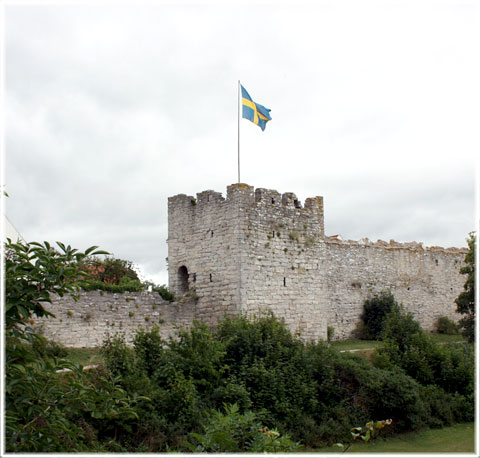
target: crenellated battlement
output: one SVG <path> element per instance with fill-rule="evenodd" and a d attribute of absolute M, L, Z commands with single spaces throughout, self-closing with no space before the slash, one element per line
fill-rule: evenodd
<path fill-rule="evenodd" d="M 279 217 L 282 213 L 286 216 L 291 217 L 303 218 L 307 220 L 314 218 L 314 222 L 320 226 L 319 231 L 323 233 L 323 197 L 319 196 L 306 198 L 304 206 L 294 193 L 290 192 L 286 192 L 282 194 L 276 190 L 261 188 L 256 189 L 252 186 L 242 183 L 238 183 L 227 186 L 227 194 L 225 199 L 221 193 L 211 190 L 207 190 L 196 194 L 196 197 L 179 194 L 168 199 L 169 210 L 183 211 L 188 210 L 194 211 L 201 208 L 203 212 L 209 206 L 216 208 L 222 207 L 225 212 L 225 207 L 236 206 L 240 205 L 243 209 L 257 209 L 261 208 L 265 214 L 271 213 L 272 217 Z"/>

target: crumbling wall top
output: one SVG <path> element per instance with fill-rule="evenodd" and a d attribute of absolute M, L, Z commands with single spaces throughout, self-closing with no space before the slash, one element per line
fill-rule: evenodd
<path fill-rule="evenodd" d="M 395 249 L 405 249 L 415 251 L 428 251 L 456 253 L 468 253 L 468 248 L 457 248 L 453 247 L 445 248 L 437 246 L 424 247 L 424 243 L 415 241 L 409 242 L 398 242 L 394 240 L 387 242 L 382 240 L 372 241 L 365 237 L 358 241 L 352 240 L 344 240 L 338 234 L 333 236 L 326 236 L 325 239 L 326 243 L 348 246 L 366 246 L 390 250 Z"/>
<path fill-rule="evenodd" d="M 179 194 L 169 198 L 169 205 L 177 206 L 196 205 L 203 205 L 211 202 L 238 201 L 242 201 L 252 205 L 254 204 L 280 206 L 291 208 L 315 210 L 323 212 L 323 197 L 318 196 L 307 198 L 303 208 L 301 202 L 294 193 L 288 192 L 281 194 L 275 190 L 260 188 L 255 189 L 254 187 L 244 183 L 236 183 L 227 187 L 227 197 L 225 199 L 220 192 L 209 190 L 198 193 L 196 198 L 183 194 Z"/>

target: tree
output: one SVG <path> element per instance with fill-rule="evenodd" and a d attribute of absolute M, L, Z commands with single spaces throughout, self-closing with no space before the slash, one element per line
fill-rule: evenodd
<path fill-rule="evenodd" d="M 460 269 L 460 274 L 467 275 L 467 279 L 464 285 L 464 290 L 455 301 L 457 305 L 457 312 L 465 316 L 459 322 L 461 328 L 463 328 L 463 335 L 467 337 L 471 343 L 475 340 L 475 267 L 476 237 L 474 232 L 470 232 L 468 242 L 469 250 L 465 257 L 465 266 Z"/>
<path fill-rule="evenodd" d="M 141 282 L 136 271 L 135 272 L 134 264 L 130 261 L 107 256 L 104 260 L 94 257 L 84 260 L 84 268 L 88 273 L 90 279 L 99 281 L 111 284 L 118 285 L 127 281 L 132 281 Z"/>
<path fill-rule="evenodd" d="M 89 255 L 109 254 L 92 246 L 82 253 L 57 241 L 57 249 L 47 242 L 13 243 L 8 240 L 5 246 L 5 394 L 4 402 L 5 416 L 5 448 L 7 452 L 76 452 L 94 449 L 99 444 L 94 427 L 101 419 L 105 424 L 114 426 L 120 421 L 139 420 L 133 406 L 134 402 L 116 382 L 95 371 L 84 372 L 82 367 L 64 361 L 42 357 L 34 343 L 45 339 L 27 325 L 33 317 L 43 317 L 54 316 L 44 307 L 51 302 L 50 294 L 64 295 L 71 294 L 76 298 L 77 290 L 74 283 L 78 277 L 84 274 L 81 269 L 81 262 Z M 63 376 L 56 371 L 65 368 L 70 369 L 69 376 Z"/>
<path fill-rule="evenodd" d="M 37 242 L 25 243 L 12 243 L 9 239 L 5 245 L 5 327 L 18 336 L 24 333 L 24 326 L 34 315 L 38 317 L 53 316 L 44 307 L 47 303 L 51 303 L 50 295 L 55 294 L 62 296 L 68 293 L 75 297 L 77 293 L 74 282 L 78 277 L 85 274 L 81 269 L 83 260 L 90 255 L 108 254 L 107 252 L 98 250 L 95 245 L 83 252 L 73 249 L 70 245 L 66 246 L 61 242 L 57 242 L 58 248 L 53 247 L 50 243 L 46 242 L 42 244 Z"/>
<path fill-rule="evenodd" d="M 364 325 L 362 331 L 362 338 L 369 340 L 380 340 L 382 337 L 382 331 L 384 322 L 388 314 L 394 309 L 398 309 L 398 305 L 393 295 L 390 291 L 384 291 L 367 300 L 364 303 L 364 309 L 361 318 Z"/>

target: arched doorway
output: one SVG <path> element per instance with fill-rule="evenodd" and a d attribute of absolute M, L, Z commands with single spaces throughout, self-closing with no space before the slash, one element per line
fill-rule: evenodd
<path fill-rule="evenodd" d="M 185 294 L 189 289 L 189 275 L 187 267 L 183 265 L 179 267 L 178 272 L 178 294 L 181 295 Z"/>

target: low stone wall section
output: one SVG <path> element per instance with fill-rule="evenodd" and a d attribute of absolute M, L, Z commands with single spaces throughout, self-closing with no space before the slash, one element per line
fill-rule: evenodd
<path fill-rule="evenodd" d="M 35 327 L 47 338 L 69 347 L 96 347 L 101 346 L 107 334 L 123 333 L 130 344 L 139 328 L 149 329 L 155 326 L 159 327 L 162 338 L 167 339 L 175 334 L 177 328 L 189 328 L 196 316 L 196 305 L 194 301 L 169 302 L 162 299 L 158 293 L 145 291 L 139 292 L 113 293 L 101 291 L 82 292 L 78 301 L 74 301 L 72 297 L 68 296 L 52 298 L 52 304 L 47 304 L 46 308 L 56 316 L 36 320 Z"/>

